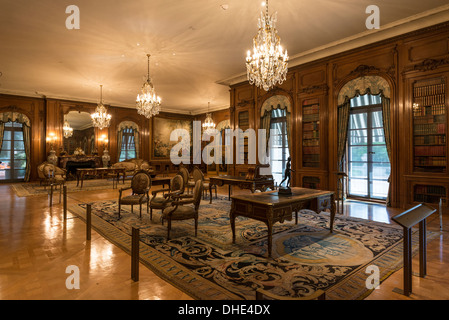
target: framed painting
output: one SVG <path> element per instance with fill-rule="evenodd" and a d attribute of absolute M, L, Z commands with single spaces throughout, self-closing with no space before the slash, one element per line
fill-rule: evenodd
<path fill-rule="evenodd" d="M 184 129 L 188 131 L 190 136 L 190 147 L 192 144 L 192 121 L 183 119 L 175 119 L 159 117 L 153 117 L 153 159 L 170 159 L 170 152 L 173 146 L 174 146 L 179 142 L 175 141 L 170 141 L 170 136 L 172 132 L 176 129 Z"/>

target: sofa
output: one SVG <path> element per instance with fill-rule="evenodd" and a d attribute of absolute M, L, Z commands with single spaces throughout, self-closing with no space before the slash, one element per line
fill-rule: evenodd
<path fill-rule="evenodd" d="M 136 173 L 139 171 L 143 170 L 150 174 L 150 176 L 153 171 L 152 167 L 149 165 L 148 161 L 141 159 L 128 159 L 114 164 L 110 167 L 115 168 L 125 168 L 125 176 L 127 177 L 131 177 Z"/>

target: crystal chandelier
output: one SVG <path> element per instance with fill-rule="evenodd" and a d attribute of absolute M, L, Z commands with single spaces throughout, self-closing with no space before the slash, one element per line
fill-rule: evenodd
<path fill-rule="evenodd" d="M 212 113 L 209 113 L 210 102 L 208 102 L 208 113 L 206 113 L 206 118 L 202 125 L 203 129 L 206 134 L 212 133 L 212 130 L 214 130 L 216 125 L 215 124 L 212 119 L 211 114 Z"/>
<path fill-rule="evenodd" d="M 150 118 L 153 116 L 158 114 L 160 110 L 161 98 L 156 95 L 153 85 L 151 81 L 149 68 L 150 62 L 149 63 L 150 58 L 150 54 L 147 54 L 148 60 L 148 74 L 146 82 L 143 85 L 141 94 L 137 96 L 136 105 L 138 114 L 145 116 L 146 118 Z"/>
<path fill-rule="evenodd" d="M 100 130 L 104 128 L 109 127 L 111 118 L 111 115 L 107 113 L 107 109 L 106 108 L 103 104 L 102 93 L 102 85 L 100 85 L 101 92 L 100 101 L 96 108 L 95 113 L 91 114 L 91 116 L 94 127 L 98 127 Z"/>
<path fill-rule="evenodd" d="M 247 72 L 247 77 L 251 85 L 254 84 L 258 87 L 262 88 L 266 91 L 270 90 L 274 85 L 283 83 L 286 79 L 288 60 L 287 49 L 284 53 L 280 42 L 280 38 L 277 33 L 275 26 L 277 20 L 276 13 L 270 17 L 268 14 L 268 0 L 265 1 L 266 10 L 265 14 L 261 13 L 258 23 L 259 28 L 258 33 L 253 39 L 253 53 L 248 51 L 246 60 Z"/>
<path fill-rule="evenodd" d="M 73 128 L 72 128 L 67 120 L 65 120 L 63 126 L 63 134 L 64 138 L 68 138 L 72 136 L 73 134 Z"/>

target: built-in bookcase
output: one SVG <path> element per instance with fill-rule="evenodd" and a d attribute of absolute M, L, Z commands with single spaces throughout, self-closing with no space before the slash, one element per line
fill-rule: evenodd
<path fill-rule="evenodd" d="M 416 81 L 413 86 L 413 157 L 414 171 L 421 172 L 431 172 L 442 173 L 447 172 L 447 123 L 446 88 L 445 77 L 434 78 Z"/>
<path fill-rule="evenodd" d="M 302 113 L 302 162 L 303 167 L 307 167 L 316 168 L 320 167 L 320 107 L 318 99 L 310 99 L 303 102 Z"/>

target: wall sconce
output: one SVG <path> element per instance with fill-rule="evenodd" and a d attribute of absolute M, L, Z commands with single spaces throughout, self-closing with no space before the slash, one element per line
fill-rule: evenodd
<path fill-rule="evenodd" d="M 108 140 L 106 135 L 104 134 L 99 138 L 99 142 L 102 143 L 103 143 L 103 149 L 107 149 Z"/>
<path fill-rule="evenodd" d="M 46 138 L 47 143 L 50 143 L 50 149 L 53 150 L 54 144 L 56 142 L 57 138 L 55 134 L 56 133 L 51 132 Z"/>

